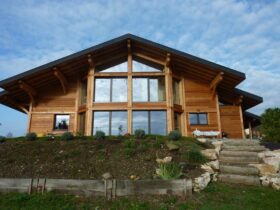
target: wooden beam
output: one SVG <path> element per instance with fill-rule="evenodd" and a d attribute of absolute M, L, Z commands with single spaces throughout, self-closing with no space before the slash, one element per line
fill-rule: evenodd
<path fill-rule="evenodd" d="M 128 54 L 131 54 L 131 40 L 129 38 L 127 41 Z"/>
<path fill-rule="evenodd" d="M 91 55 L 92 54 L 88 54 L 88 59 L 89 67 L 90 69 L 94 68 L 94 64 L 93 59 Z"/>
<path fill-rule="evenodd" d="M 170 53 L 167 53 L 165 64 L 165 67 L 169 68 L 170 67 L 171 55 Z"/>
<path fill-rule="evenodd" d="M 223 77 L 224 73 L 222 72 L 220 72 L 211 82 L 209 86 L 212 93 L 212 97 L 213 99 L 216 93 L 216 90 L 218 86 L 223 79 Z"/>
<path fill-rule="evenodd" d="M 239 96 L 238 97 L 234 99 L 233 103 L 234 105 L 238 105 L 242 104 L 243 100 L 243 96 L 241 95 Z"/>
<path fill-rule="evenodd" d="M 154 58 L 152 58 L 141 53 L 139 53 L 133 52 L 133 54 L 132 52 L 133 56 L 135 56 L 151 62 L 159 64 L 163 66 L 165 65 L 165 62 Z"/>
<path fill-rule="evenodd" d="M 26 83 L 20 80 L 19 82 L 18 80 L 19 87 L 23 90 L 28 94 L 33 105 L 35 105 L 36 104 L 35 99 L 36 94 L 37 96 L 37 91 L 32 87 Z"/>
<path fill-rule="evenodd" d="M 53 70 L 54 75 L 57 77 L 60 82 L 61 85 L 64 93 L 65 94 L 67 93 L 68 85 L 67 79 L 65 77 L 61 72 L 62 71 L 59 71 L 57 67 L 54 67 Z"/>
<path fill-rule="evenodd" d="M 27 114 L 28 114 L 28 110 L 22 105 L 12 99 L 7 96 L 5 96 L 2 98 L 13 106 L 17 107 L 23 111 Z"/>

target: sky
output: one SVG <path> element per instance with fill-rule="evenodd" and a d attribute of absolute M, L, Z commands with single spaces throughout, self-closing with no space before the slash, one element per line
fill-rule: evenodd
<path fill-rule="evenodd" d="M 261 114 L 267 107 L 280 107 L 280 1 L 220 0 L 211 1 L 207 0 L 165 0 L 118 0 L 98 1 L 50 0 L 46 1 L 26 0 L 1 0 L 0 5 L 0 80 L 17 74 L 46 63 L 124 34 L 131 33 L 188 53 L 246 73 L 247 79 L 237 87 L 264 97 L 264 103 L 248 110 L 256 114 Z M 27 116 L 0 104 L 0 135 L 5 135 L 10 131 L 15 136 L 22 135 L 26 132 Z"/>

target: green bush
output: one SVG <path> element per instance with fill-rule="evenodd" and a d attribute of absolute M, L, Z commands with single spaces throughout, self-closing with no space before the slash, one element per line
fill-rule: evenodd
<path fill-rule="evenodd" d="M 136 138 L 139 139 L 144 139 L 146 134 L 145 135 L 145 131 L 142 129 L 136 129 L 134 132 Z"/>
<path fill-rule="evenodd" d="M 100 131 L 96 131 L 95 135 L 95 139 L 98 140 L 105 140 L 105 132 L 98 130 Z"/>
<path fill-rule="evenodd" d="M 201 153 L 199 149 L 195 147 L 191 147 L 185 154 L 185 157 L 189 163 L 203 163 L 207 160 L 205 156 Z"/>
<path fill-rule="evenodd" d="M 135 149 L 137 146 L 135 140 L 131 139 L 128 139 L 124 141 L 124 144 L 125 148 L 131 148 Z"/>
<path fill-rule="evenodd" d="M 175 131 L 171 131 L 168 136 L 169 138 L 169 140 L 175 141 L 180 140 L 180 139 L 182 136 L 181 132 L 178 130 L 173 130 Z"/>
<path fill-rule="evenodd" d="M 62 136 L 61 135 L 61 140 L 69 141 L 74 139 L 74 135 L 70 132 L 64 132 Z"/>
<path fill-rule="evenodd" d="M 0 136 L 0 143 L 2 143 L 6 141 L 6 138 L 4 136 Z"/>
<path fill-rule="evenodd" d="M 158 148 L 159 149 L 160 147 L 161 149 L 164 144 L 164 139 L 158 138 L 156 138 L 153 143 L 153 147 L 156 148 Z"/>
<path fill-rule="evenodd" d="M 136 152 L 135 148 L 125 148 L 124 151 L 125 155 L 129 157 L 131 157 L 135 155 L 136 153 Z"/>
<path fill-rule="evenodd" d="M 280 143 L 280 108 L 268 108 L 270 109 L 266 109 L 264 113 L 261 116 L 261 131 L 264 136 L 264 139 L 265 141 L 276 142 Z"/>
<path fill-rule="evenodd" d="M 149 147 L 149 143 L 144 141 L 142 141 L 138 147 L 137 149 L 139 152 L 143 152 L 147 151 Z"/>
<path fill-rule="evenodd" d="M 165 163 L 163 164 L 159 164 L 159 168 L 157 169 L 157 173 L 161 179 L 162 178 L 164 180 L 177 179 L 181 177 L 182 175 L 182 170 L 180 166 L 176 163 Z"/>
<path fill-rule="evenodd" d="M 25 139 L 29 141 L 33 141 L 37 139 L 37 134 L 33 132 L 29 133 L 27 133 L 25 137 Z"/>

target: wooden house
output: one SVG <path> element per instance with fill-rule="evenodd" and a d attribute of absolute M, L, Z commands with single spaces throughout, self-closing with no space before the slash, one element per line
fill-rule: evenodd
<path fill-rule="evenodd" d="M 0 103 L 24 113 L 28 115 L 28 132 L 34 132 L 42 134 L 53 133 L 58 134 L 66 131 L 88 135 L 92 135 L 98 130 L 102 130 L 108 135 L 117 135 L 121 133 L 133 133 L 135 129 L 143 129 L 150 134 L 160 134 L 165 135 L 177 128 L 186 136 L 192 135 L 194 130 L 205 131 L 215 131 L 227 133 L 229 138 L 244 138 L 244 128 L 259 124 L 259 119 L 246 111 L 248 109 L 262 102 L 262 98 L 236 88 L 237 85 L 245 79 L 245 74 L 240 72 L 188 54 L 130 34 L 122 36 L 57 60 L 1 81 L 0 86 L 4 91 L 0 93 Z"/>

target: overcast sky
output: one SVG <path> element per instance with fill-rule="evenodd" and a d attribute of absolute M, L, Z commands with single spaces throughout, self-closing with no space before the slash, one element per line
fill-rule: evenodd
<path fill-rule="evenodd" d="M 183 1 L 177 0 L 140 0 L 78 1 L 50 1 L 1 0 L 0 9 L 0 80 L 14 75 L 78 51 L 127 33 L 131 33 L 226 66 L 246 73 L 247 79 L 238 87 L 264 97 L 264 103 L 250 110 L 254 113 L 261 114 L 266 107 L 280 107 L 280 1 L 251 1 L 217 0 L 213 1 L 205 0 L 188 0 Z M 0 104 L 0 135 L 5 135 L 10 131 L 15 135 L 22 135 L 26 132 L 27 116 Z"/>

